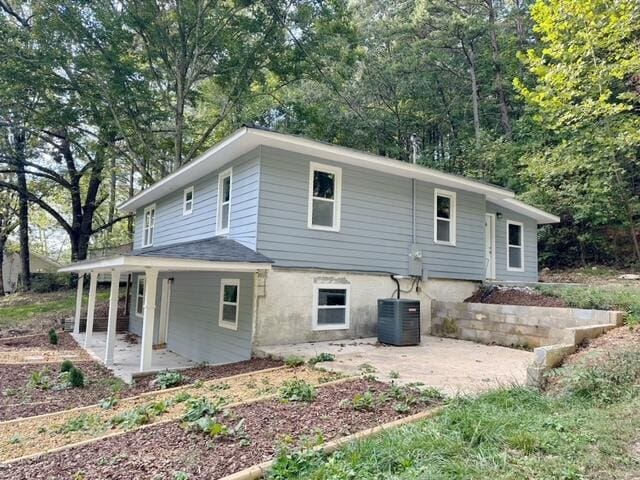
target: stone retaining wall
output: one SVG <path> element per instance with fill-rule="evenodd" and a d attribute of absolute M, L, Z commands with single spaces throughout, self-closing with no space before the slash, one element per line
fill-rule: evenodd
<path fill-rule="evenodd" d="M 568 339 L 576 328 L 596 326 L 619 325 L 623 320 L 623 312 L 550 307 L 539 307 L 491 304 L 446 302 L 433 301 L 431 312 L 431 334 L 435 335 L 474 341 L 487 344 L 533 348 L 546 345 L 574 343 Z"/>

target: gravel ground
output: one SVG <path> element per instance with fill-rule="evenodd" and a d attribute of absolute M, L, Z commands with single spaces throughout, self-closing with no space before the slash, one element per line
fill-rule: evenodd
<path fill-rule="evenodd" d="M 16 337 L 10 337 L 0 338 L 0 352 L 8 351 L 25 350 L 37 349 L 42 350 L 80 350 L 80 347 L 68 332 L 58 332 L 59 339 L 56 345 L 51 344 L 49 340 L 48 334 L 40 334 Z"/>
<path fill-rule="evenodd" d="M 98 362 L 84 362 L 76 364 L 84 371 L 87 384 L 83 389 L 45 390 L 29 387 L 28 383 L 33 372 L 48 370 L 53 381 L 60 370 L 60 363 L 44 365 L 0 365 L 0 421 L 61 411 L 86 405 L 92 405 L 112 394 L 112 385 L 117 384 L 123 387 L 120 394 L 122 398 L 134 396 L 149 391 L 158 390 L 158 387 L 150 384 L 156 376 L 143 377 L 130 386 L 123 383 L 112 374 L 108 369 Z M 190 382 L 220 378 L 248 372 L 281 366 L 282 362 L 269 359 L 254 359 L 246 361 L 216 366 L 199 366 L 182 372 Z"/>
<path fill-rule="evenodd" d="M 473 295 L 465 300 L 464 302 L 473 303 L 497 304 L 531 306 L 558 307 L 567 307 L 566 303 L 561 299 L 544 295 L 531 289 L 519 288 L 499 288 L 488 291 L 481 288 Z"/>
<path fill-rule="evenodd" d="M 315 439 L 321 434 L 323 440 L 327 441 L 397 419 L 425 408 L 424 404 L 414 406 L 408 411 L 401 414 L 395 411 L 393 401 L 378 403 L 373 411 L 356 411 L 350 406 L 354 395 L 370 390 L 377 396 L 390 387 L 382 384 L 359 380 L 320 388 L 316 400 L 311 403 L 283 403 L 277 400 L 264 401 L 235 408 L 231 412 L 234 417 L 245 420 L 247 444 L 235 438 L 227 440 L 214 440 L 200 433 L 185 431 L 178 421 L 135 431 L 79 447 L 16 463 L 0 469 L 0 479 L 67 479 L 71 478 L 96 479 L 172 479 L 178 471 L 187 472 L 189 480 L 218 478 L 272 458 L 283 440 L 298 442 L 307 439 Z M 341 400 L 346 400 L 347 405 L 341 405 Z"/>

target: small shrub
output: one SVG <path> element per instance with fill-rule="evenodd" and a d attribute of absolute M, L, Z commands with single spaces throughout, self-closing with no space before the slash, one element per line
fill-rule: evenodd
<path fill-rule="evenodd" d="M 361 411 L 371 411 L 375 409 L 375 398 L 373 394 L 369 391 L 362 394 L 356 394 L 352 400 L 352 406 L 354 410 Z"/>
<path fill-rule="evenodd" d="M 294 367 L 298 367 L 304 365 L 305 362 L 303 358 L 299 356 L 293 355 L 289 356 L 285 359 L 285 365 L 292 368 Z"/>
<path fill-rule="evenodd" d="M 335 361 L 335 355 L 330 353 L 324 352 L 322 352 L 309 360 L 308 363 L 312 365 L 323 362 L 330 362 Z"/>
<path fill-rule="evenodd" d="M 76 367 L 72 367 L 68 373 L 68 380 L 70 385 L 75 388 L 79 388 L 84 387 L 85 383 L 85 378 L 82 370 Z"/>
<path fill-rule="evenodd" d="M 161 389 L 165 389 L 180 385 L 186 380 L 184 376 L 179 372 L 164 371 L 157 374 L 156 378 L 153 382 L 154 384 L 159 386 Z"/>
<path fill-rule="evenodd" d="M 67 372 L 71 370 L 74 366 L 74 365 L 71 360 L 67 359 L 66 359 L 61 363 L 60 372 Z"/>
<path fill-rule="evenodd" d="M 56 333 L 55 329 L 51 328 L 48 332 L 48 335 L 50 344 L 55 345 L 59 344 L 58 343 L 59 339 L 57 332 Z"/>
<path fill-rule="evenodd" d="M 298 401 L 311 402 L 316 398 L 317 394 L 316 390 L 312 385 L 301 379 L 291 379 L 284 382 L 279 391 L 280 399 L 284 401 Z"/>

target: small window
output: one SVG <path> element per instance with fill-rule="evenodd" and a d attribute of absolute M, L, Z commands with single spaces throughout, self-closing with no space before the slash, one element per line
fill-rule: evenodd
<path fill-rule="evenodd" d="M 143 233 L 142 246 L 144 247 L 151 246 L 153 243 L 154 232 L 155 226 L 155 205 L 152 205 L 145 208 L 143 215 Z"/>
<path fill-rule="evenodd" d="M 349 328 L 349 287 L 337 285 L 316 285 L 314 288 L 314 304 L 313 327 L 316 330 L 324 330 L 345 329 Z"/>
<path fill-rule="evenodd" d="M 341 171 L 340 168 L 311 163 L 310 167 L 309 190 L 308 228 L 333 231 L 338 231 L 340 222 Z"/>
<path fill-rule="evenodd" d="M 523 225 L 523 224 L 519 222 L 507 221 L 507 262 L 508 270 L 515 271 L 524 271 Z"/>
<path fill-rule="evenodd" d="M 230 221 L 230 206 L 232 182 L 232 170 L 230 169 L 223 172 L 219 175 L 218 190 L 218 207 L 217 234 L 224 234 L 229 233 Z"/>
<path fill-rule="evenodd" d="M 145 276 L 138 276 L 137 280 L 136 297 L 136 309 L 135 311 L 137 316 L 143 316 L 144 308 L 144 302 L 145 280 Z"/>
<path fill-rule="evenodd" d="M 183 199 L 183 215 L 187 215 L 191 214 L 193 210 L 194 198 L 194 186 L 191 187 L 184 190 Z"/>
<path fill-rule="evenodd" d="M 221 283 L 220 302 L 219 325 L 226 328 L 237 330 L 238 322 L 238 313 L 239 307 L 238 303 L 239 295 L 239 279 L 223 279 Z"/>
<path fill-rule="evenodd" d="M 456 193 L 436 189 L 434 199 L 434 242 L 440 244 L 455 245 L 456 241 Z"/>

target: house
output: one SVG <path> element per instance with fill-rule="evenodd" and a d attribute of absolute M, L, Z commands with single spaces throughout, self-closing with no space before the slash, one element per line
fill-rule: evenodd
<path fill-rule="evenodd" d="M 126 201 L 120 210 L 136 214 L 134 246 L 132 253 L 75 263 L 60 270 L 91 275 L 88 321 L 91 326 L 96 280 L 98 274 L 110 272 L 116 285 L 123 273 L 132 273 L 133 283 L 129 329 L 141 336 L 140 370 L 150 370 L 153 345 L 166 345 L 166 349 L 193 360 L 214 363 L 232 362 L 249 358 L 255 346 L 307 341 L 340 339 L 376 335 L 376 299 L 394 296 L 398 280 L 403 297 L 421 299 L 423 332 L 429 328 L 430 299 L 459 301 L 470 295 L 486 279 L 532 282 L 538 280 L 536 231 L 539 224 L 557 222 L 559 218 L 517 200 L 509 190 L 456 175 L 308 139 L 244 126 L 195 160 Z M 110 322 L 104 360 L 113 362 L 114 322 Z M 84 341 L 92 342 L 90 326 Z"/>
<path fill-rule="evenodd" d="M 13 293 L 18 289 L 22 265 L 19 251 L 5 251 L 2 266 L 2 276 L 4 291 L 6 293 Z M 47 257 L 30 251 L 29 257 L 30 271 L 33 273 L 55 273 L 60 268 L 60 264 Z"/>

